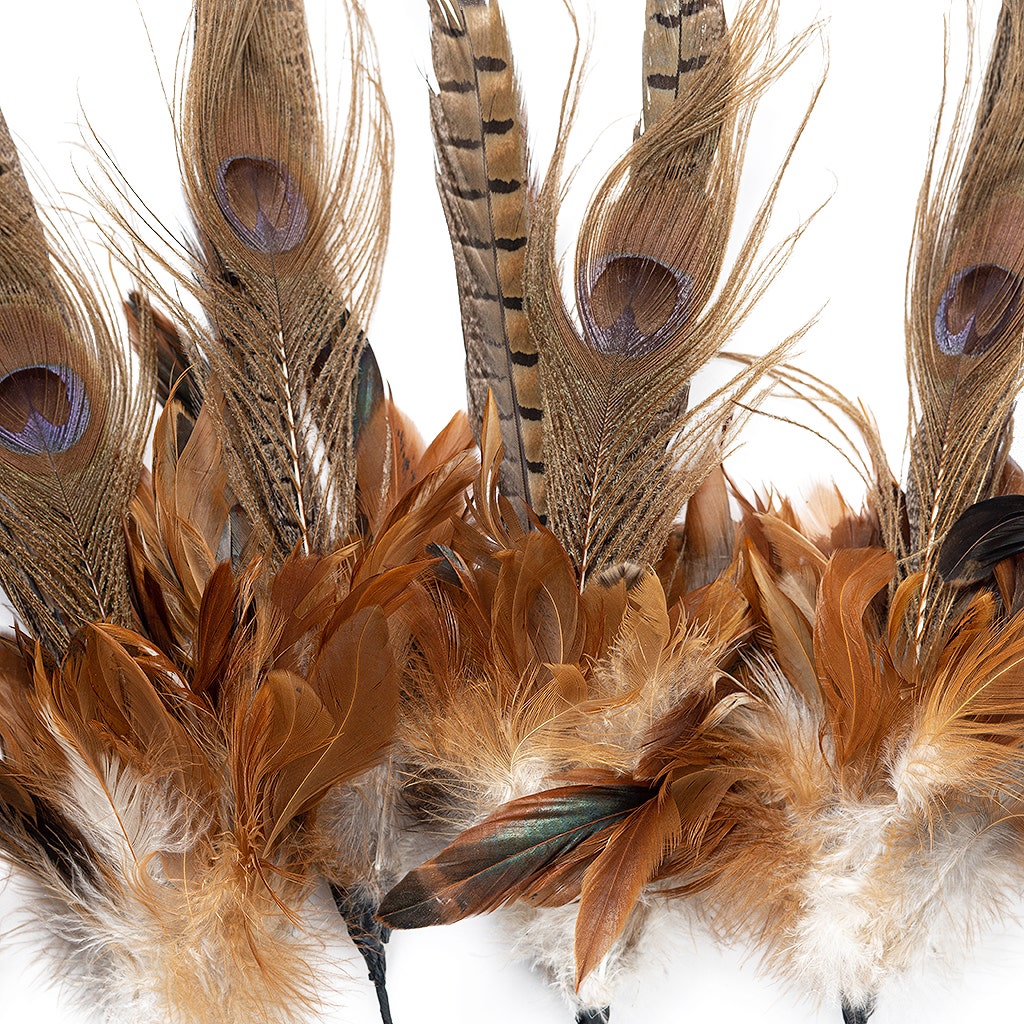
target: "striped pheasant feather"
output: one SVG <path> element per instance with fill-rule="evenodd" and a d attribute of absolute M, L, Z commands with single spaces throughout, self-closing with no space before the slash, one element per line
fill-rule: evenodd
<path fill-rule="evenodd" d="M 536 348 L 524 310 L 524 261 L 529 234 L 532 199 L 525 119 L 510 44 L 497 2 L 435 3 L 431 3 L 433 61 L 438 90 L 431 97 L 431 113 L 438 167 L 438 187 L 448 224 L 455 258 L 466 350 L 469 416 L 478 438 L 489 391 L 495 396 L 504 444 L 501 484 L 506 495 L 526 501 L 540 518 L 544 518 L 543 417 Z"/>

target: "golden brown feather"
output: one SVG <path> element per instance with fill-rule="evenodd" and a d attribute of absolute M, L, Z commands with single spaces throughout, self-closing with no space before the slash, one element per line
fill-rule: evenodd
<path fill-rule="evenodd" d="M 363 331 L 376 293 L 387 230 L 390 177 L 390 126 L 379 88 L 368 69 L 370 54 L 361 8 L 348 6 L 352 76 L 347 123 L 338 145 L 332 148 L 324 134 L 301 4 L 252 0 L 227 6 L 203 1 L 197 6 L 195 43 L 184 103 L 181 147 L 186 191 L 201 249 L 197 259 L 198 295 L 215 330 L 215 339 L 194 338 L 207 362 L 233 487 L 255 526 L 273 538 L 278 559 L 297 545 L 306 553 L 328 549 L 353 529 L 355 519 L 354 424 L 357 370 L 365 341 Z"/>
<path fill-rule="evenodd" d="M 730 273 L 720 280 L 749 123 L 757 95 L 782 71 L 800 47 L 771 54 L 774 7 L 758 13 L 748 4 L 727 37 L 723 33 L 671 103 L 649 126 L 601 184 L 583 221 L 575 258 L 576 301 L 584 333 L 580 334 L 563 304 L 555 239 L 567 131 L 580 98 L 578 81 L 571 81 L 563 108 L 560 139 L 537 201 L 527 260 L 527 309 L 538 345 L 546 415 L 545 452 L 549 519 L 580 572 L 581 585 L 609 565 L 628 559 L 644 564 L 658 555 L 661 539 L 686 500 L 721 459 L 723 439 L 736 427 L 734 402 L 742 396 L 753 401 L 758 384 L 779 353 L 765 357 L 693 409 L 687 408 L 687 386 L 694 373 L 715 355 L 761 293 L 773 271 L 772 259 L 754 269 L 778 182 L 765 201 Z M 714 159 L 693 157 L 713 145 Z"/>
<path fill-rule="evenodd" d="M 531 219 L 531 185 L 524 113 L 507 33 L 498 2 L 431 3 L 433 60 L 438 89 L 431 97 L 431 113 L 438 167 L 438 186 L 449 227 L 455 258 L 466 349 L 469 413 L 474 432 L 479 437 L 488 390 L 495 395 L 504 443 L 502 486 L 506 494 L 527 501 L 539 517 L 544 515 L 543 420 L 536 347 L 523 307 L 525 254 Z"/>

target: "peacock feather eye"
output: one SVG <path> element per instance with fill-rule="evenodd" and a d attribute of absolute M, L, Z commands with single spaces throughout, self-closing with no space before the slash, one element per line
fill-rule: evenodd
<path fill-rule="evenodd" d="M 0 377 L 0 445 L 17 454 L 36 455 L 46 452 L 53 454 L 67 451 L 79 441 L 87 429 L 90 418 L 90 405 L 85 386 L 80 376 L 68 367 L 57 364 L 38 364 L 20 368 Z"/>
<path fill-rule="evenodd" d="M 284 162 L 250 155 L 235 155 L 222 161 L 218 166 L 216 174 L 215 197 L 220 210 L 235 234 L 249 249 L 271 255 L 287 252 L 301 243 L 307 234 L 308 208 L 299 185 Z"/>
<path fill-rule="evenodd" d="M 979 356 L 999 339 L 1016 316 L 1021 305 L 1022 281 L 1018 275 L 998 264 L 980 264 L 962 269 L 953 275 L 939 301 L 934 324 L 935 340 L 940 350 L 947 355 Z"/>
<path fill-rule="evenodd" d="M 585 320 L 596 348 L 603 352 L 624 354 L 635 358 L 654 352 L 686 318 L 693 289 L 692 279 L 689 275 L 651 257 L 637 254 L 616 254 L 603 257 L 592 274 L 592 284 L 581 303 Z"/>

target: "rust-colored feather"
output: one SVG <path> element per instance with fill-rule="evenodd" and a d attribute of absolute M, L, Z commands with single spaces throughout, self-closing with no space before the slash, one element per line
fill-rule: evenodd
<path fill-rule="evenodd" d="M 656 794 L 616 827 L 603 850 L 587 868 L 582 880 L 575 943 L 577 989 L 583 979 L 600 963 L 622 931 L 645 885 L 652 879 L 682 828 L 679 811 L 668 786 L 663 786 Z"/>
<path fill-rule="evenodd" d="M 650 799 L 650 790 L 644 786 L 610 785 L 570 786 L 524 797 L 510 803 L 476 827 L 467 830 L 436 857 L 409 874 L 389 894 L 381 908 L 380 918 L 391 927 L 420 927 L 437 923 L 448 923 L 492 909 L 528 890 L 553 860 L 569 852 L 593 834 L 615 826 L 635 808 Z"/>

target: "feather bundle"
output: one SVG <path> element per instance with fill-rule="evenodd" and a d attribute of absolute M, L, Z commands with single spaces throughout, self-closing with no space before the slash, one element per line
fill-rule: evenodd
<path fill-rule="evenodd" d="M 719 284 L 745 138 L 755 99 L 794 56 L 770 50 L 774 9 L 759 17 L 748 5 L 727 37 L 721 5 L 680 5 L 671 14 L 649 8 L 645 46 L 644 131 L 598 191 L 583 222 L 576 261 L 580 334 L 562 303 L 553 243 L 566 136 L 579 95 L 575 77 L 567 88 L 560 139 L 543 187 L 528 205 L 524 312 L 537 349 L 543 407 L 545 518 L 552 525 L 525 532 L 510 504 L 508 449 L 522 450 L 522 436 L 499 396 L 508 375 L 498 374 L 481 429 L 482 466 L 468 526 L 456 533 L 412 629 L 418 641 L 401 743 L 407 798 L 420 817 L 441 833 L 469 829 L 391 891 L 380 914 L 388 926 L 421 928 L 519 901 L 509 912 L 520 952 L 546 969 L 585 1021 L 605 1013 L 618 977 L 634 965 L 653 893 L 690 858 L 714 848 L 729 831 L 712 824 L 717 807 L 733 782 L 731 770 L 707 767 L 701 736 L 741 698 L 719 679 L 752 622 L 744 595 L 718 575 L 732 560 L 731 518 L 717 468 L 737 398 L 754 393 L 779 352 L 756 362 L 694 409 L 687 408 L 689 378 L 719 350 L 776 268 L 755 262 L 774 197 L 768 197 L 729 277 Z M 441 91 L 434 110 L 442 192 L 456 243 L 451 149 L 470 149 L 478 160 L 484 75 L 454 74 L 449 62 L 470 59 L 480 5 L 465 5 L 442 21 L 434 6 L 434 54 Z M 687 497 L 692 560 L 663 550 L 670 526 Z M 468 261 L 459 274 L 470 363 L 478 340 L 466 320 L 467 288 L 491 289 Z M 468 125 L 455 146 L 455 109 L 470 95 Z M 674 56 L 672 94 L 659 71 L 668 38 Z M 661 579 L 646 567 L 657 561 L 665 572 Z"/>
<path fill-rule="evenodd" d="M 560 683 L 573 679 L 584 715 L 571 740 L 547 741 L 546 776 L 564 784 L 538 792 L 534 755 L 524 787 L 513 773 L 505 805 L 487 815 L 395 889 L 384 903 L 384 920 L 417 926 L 519 901 L 515 926 L 526 947 L 535 905 L 568 904 L 561 926 L 543 930 L 546 951 L 528 950 L 575 993 L 583 1020 L 609 995 L 604 972 L 636 939 L 637 899 L 648 888 L 681 897 L 699 894 L 715 930 L 756 940 L 778 971 L 841 1005 L 846 1021 L 866 1021 L 882 988 L 936 956 L 950 956 L 1006 907 L 1021 881 L 1019 849 L 1019 588 L 1013 568 L 997 575 L 998 590 L 965 599 L 940 579 L 936 563 L 940 539 L 965 507 L 1017 479 L 1004 465 L 1010 412 L 1021 374 L 1021 324 L 1016 295 L 1019 246 L 1010 212 L 1019 148 L 1013 138 L 1021 10 L 1006 4 L 973 132 L 962 101 L 948 156 L 933 187 L 929 171 L 919 208 L 907 327 L 914 414 L 906 498 L 897 493 L 869 421 L 855 413 L 875 465 L 872 511 L 857 515 L 841 504 L 823 534 L 800 522 L 788 505 L 747 510 L 740 533 L 723 524 L 709 545 L 739 543 L 728 575 L 747 625 L 725 645 L 690 692 L 666 690 L 664 707 L 621 736 L 641 737 L 645 757 L 618 763 L 605 748 L 558 767 L 554 753 L 569 753 L 590 724 L 621 721 L 637 692 L 619 689 L 611 711 L 594 685 L 618 650 L 642 643 L 621 612 L 613 648 L 591 652 L 571 676 L 551 659 L 546 670 Z M 586 221 L 577 255 L 577 301 L 591 350 L 624 363 L 647 343 L 630 302 L 661 296 L 664 316 L 647 335 L 671 331 L 680 286 L 649 267 L 629 281 L 630 264 L 652 245 L 682 245 L 665 224 L 637 243 L 612 250 L 605 236 L 652 228 L 659 188 L 681 189 L 691 173 L 706 188 L 708 133 L 680 148 L 684 162 L 652 186 L 635 151 L 603 204 L 601 191 Z M 548 457 L 547 509 L 587 596 L 591 541 L 587 530 L 565 535 L 558 517 L 589 505 L 568 498 Z M 507 777 L 508 753 L 473 768 L 434 749 L 426 761 L 445 766 L 438 779 L 420 767 L 436 815 L 438 786 L 464 802 L 468 778 Z M 585 373 L 561 369 L 576 351 L 568 328 L 554 357 L 534 319 L 543 382 L 557 373 L 562 403 Z M 575 477 L 598 430 L 593 423 L 571 440 L 559 434 L 558 410 L 549 406 L 545 430 L 553 452 L 572 453 Z M 741 74 L 742 34 L 733 29 L 716 57 L 723 83 Z M 700 579 L 706 540 L 689 572 L 685 553 L 658 564 Z M 661 657 L 631 665 L 624 678 L 658 680 Z M 496 735 L 528 755 L 536 730 L 506 731 Z M 605 506 L 593 519 L 629 537 Z M 485 674 L 487 700 L 500 701 L 504 687 Z M 544 302 L 527 277 L 528 313 Z M 657 267 L 685 265 L 684 247 Z M 713 496 L 713 477 L 703 505 L 729 513 Z M 583 779 L 576 773 L 596 768 L 617 774 Z M 624 566 L 631 595 L 645 589 Z M 629 443 L 608 444 L 614 457 L 631 451 Z M 608 562 L 634 561 L 615 547 Z M 686 208 L 685 195 L 676 193 L 672 213 Z M 689 532 L 702 530 L 698 502 Z M 640 214 L 628 212 L 633 182 Z M 575 942 L 565 941 L 566 921 L 575 924 Z M 734 683 L 714 682 L 728 665 Z M 636 562 L 652 562 L 650 551 L 639 547 Z M 512 698 L 532 692 L 520 678 Z M 558 723 L 579 712 L 566 705 Z"/>
<path fill-rule="evenodd" d="M 128 348 L 88 278 L 36 208 L 5 122 L 0 122 L 0 580 L 21 622 L 0 640 L 0 850 L 34 885 L 35 910 L 83 1005 L 110 1021 L 302 1021 L 321 1017 L 326 946 L 344 925 L 365 960 L 385 1024 L 390 1024 L 384 950 L 390 928 L 419 928 L 499 909 L 518 953 L 541 967 L 584 1022 L 606 1022 L 623 978 L 643 967 L 651 934 L 674 917 L 758 946 L 770 969 L 840 1006 L 846 1023 L 863 1024 L 894 982 L 959 949 L 1007 908 L 1024 881 L 1021 748 L 1024 744 L 1024 477 L 1009 457 L 1012 407 L 1023 380 L 1024 6 L 1005 0 L 976 109 L 964 89 L 943 155 L 938 126 L 916 216 L 906 315 L 910 415 L 905 486 L 897 484 L 869 415 L 824 383 L 782 363 L 789 341 L 760 357 L 733 357 L 734 375 L 698 400 L 695 382 L 769 287 L 803 227 L 769 250 L 765 239 L 793 142 L 742 239 L 732 224 L 756 104 L 807 44 L 775 45 L 777 4 L 743 3 L 728 25 L 722 1 L 645 0 L 640 115 L 632 144 L 595 191 L 578 230 L 567 305 L 556 243 L 569 131 L 586 97 L 577 44 L 548 171 L 534 183 L 516 61 L 498 0 L 428 0 L 434 80 L 430 101 L 437 184 L 450 235 L 462 314 L 469 406 L 428 446 L 389 395 L 367 336 L 388 231 L 392 134 L 363 8 L 345 3 L 352 74 L 342 132 L 328 133 L 300 0 L 197 0 L 177 138 L 193 237 L 149 242 L 135 232 L 119 258 L 140 282 L 125 302 Z M 806 505 L 742 496 L 721 465 L 746 413 L 773 386 L 851 419 L 867 450 L 868 502 L 859 512 L 827 489 Z M 142 451 L 157 405 L 150 469 Z"/>
<path fill-rule="evenodd" d="M 363 12 L 351 5 L 353 80 L 342 177 L 335 177 L 321 124 L 301 5 L 273 0 L 197 4 L 193 60 L 183 106 L 182 167 L 199 243 L 189 269 L 175 272 L 199 294 L 210 323 L 205 328 L 177 306 L 175 323 L 135 291 L 125 306 L 137 369 L 68 261 L 48 244 L 4 124 L 1 141 L 5 222 L 0 255 L 0 316 L 3 320 L 3 557 L 0 575 L 29 633 L 4 639 L 0 712 L 2 849 L 35 882 L 40 913 L 82 1001 L 109 1021 L 300 1021 L 319 1012 L 323 951 L 337 926 L 312 897 L 325 877 L 361 941 L 394 860 L 387 759 L 397 720 L 404 632 L 397 614 L 426 563 L 426 536 L 445 541 L 447 520 L 462 513 L 473 461 L 463 416 L 428 449 L 387 396 L 362 330 L 374 296 L 387 220 L 389 122 L 367 67 Z M 164 406 L 154 434 L 152 470 L 143 467 L 142 450 L 154 398 Z M 381 948 L 362 942 L 388 1020 Z"/>
<path fill-rule="evenodd" d="M 942 578 L 985 575 L 956 569 L 996 558 L 968 547 L 970 526 L 997 529 L 1003 498 L 971 507 L 976 498 L 1015 489 L 1019 474 L 1006 457 L 1012 404 L 1022 379 L 1022 325 L 1015 300 L 1021 235 L 1006 205 L 1016 186 L 1019 147 L 1013 126 L 1021 92 L 1021 8 L 1008 2 L 1003 9 L 973 131 L 962 99 L 948 152 L 936 176 L 930 168 L 921 197 L 909 279 L 907 349 L 913 400 L 907 492 L 897 495 L 868 422 L 858 421 L 875 460 L 873 508 L 866 517 L 840 508 L 824 536 L 801 524 L 789 507 L 748 511 L 745 591 L 767 626 L 737 675 L 749 697 L 724 724 L 718 757 L 740 774 L 721 807 L 734 826 L 724 856 L 689 883 L 702 889 L 717 929 L 757 940 L 773 968 L 840 1005 L 848 1023 L 868 1020 L 882 991 L 937 960 L 953 964 L 970 938 L 1006 911 L 1021 883 L 1020 808 L 1019 590 L 1015 568 L 1006 562 L 993 584 L 964 593 Z M 965 508 L 962 532 L 951 534 L 940 557 L 940 542 Z"/>
<path fill-rule="evenodd" d="M 698 736 L 720 717 L 730 713 L 738 695 L 718 680 L 752 623 L 745 598 L 724 580 L 667 604 L 666 583 L 651 572 L 633 580 L 594 580 L 579 593 L 575 570 L 557 539 L 544 528 L 497 540 L 478 529 L 460 531 L 438 572 L 432 599 L 422 594 L 413 632 L 422 639 L 408 670 L 412 687 L 400 744 L 408 800 L 434 832 L 467 831 L 388 894 L 380 918 L 393 928 L 445 923 L 519 899 L 532 909 L 511 914 L 520 953 L 546 968 L 584 1018 L 606 1006 L 615 991 L 615 977 L 636 963 L 636 945 L 651 897 L 646 887 L 673 872 L 674 859 L 721 840 L 724 833 L 709 828 L 712 813 L 731 783 L 729 772 L 705 771 Z M 499 460 L 486 441 L 498 433 L 493 405 L 485 423 L 485 456 L 495 474 Z M 484 477 L 476 494 L 488 493 Z"/>

